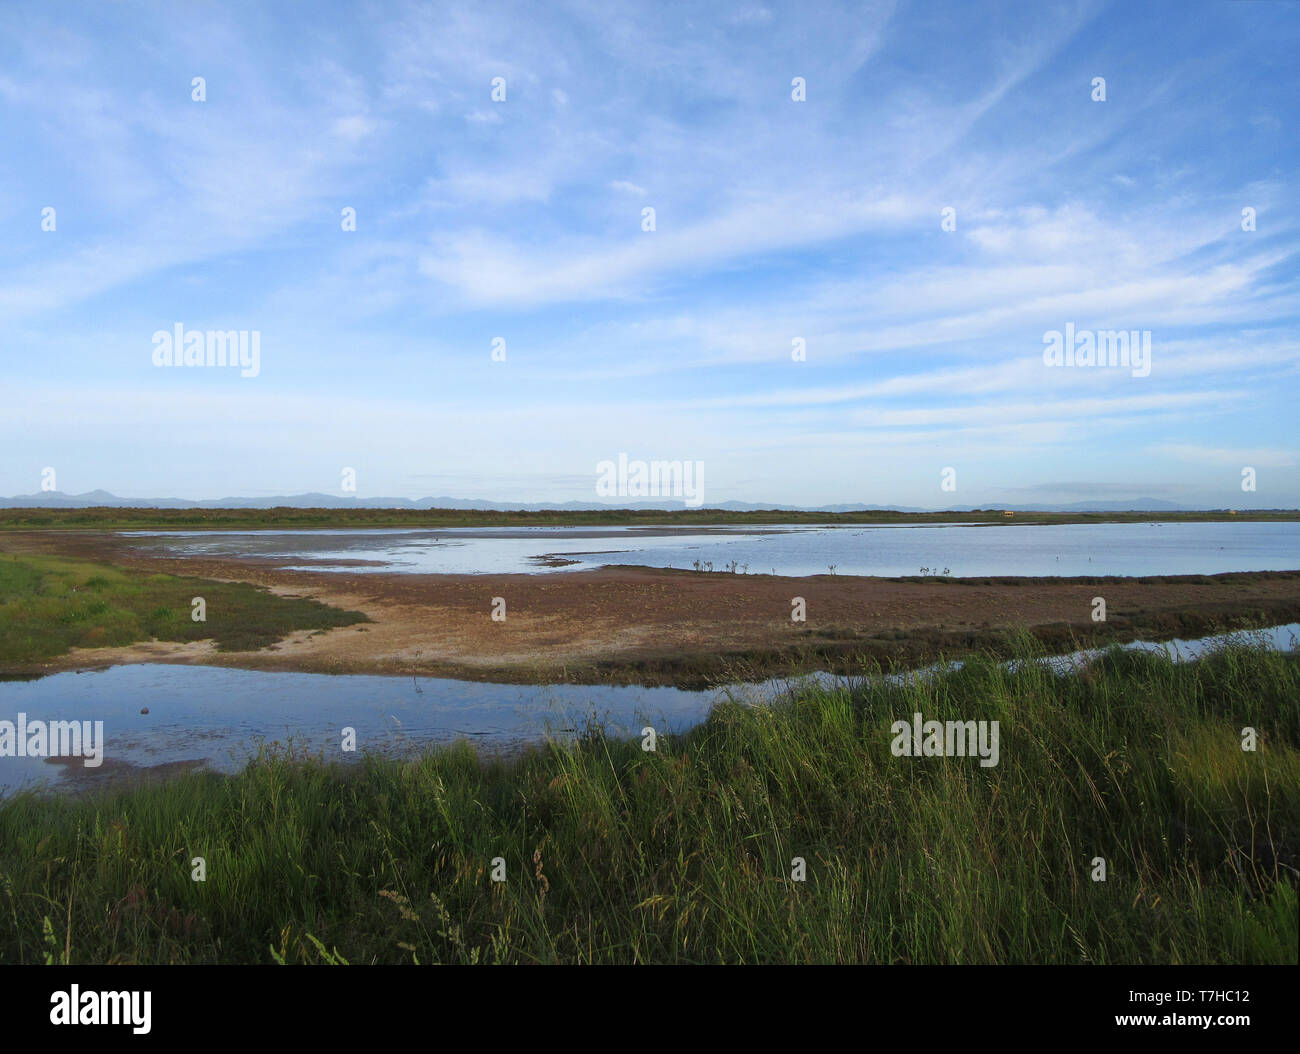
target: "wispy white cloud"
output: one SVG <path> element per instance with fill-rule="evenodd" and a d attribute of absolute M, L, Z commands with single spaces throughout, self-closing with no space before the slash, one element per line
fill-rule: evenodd
<path fill-rule="evenodd" d="M 1192 444 L 1166 443 L 1153 445 L 1147 449 L 1153 454 L 1167 456 L 1191 464 L 1242 467 L 1289 467 L 1297 464 L 1298 456 L 1296 451 L 1276 448 L 1254 448 L 1240 449 L 1209 447 Z"/>
<path fill-rule="evenodd" d="M 1204 463 L 1230 468 L 1246 451 L 1300 502 L 1289 410 L 1299 377 L 1300 245 L 1286 178 L 1298 149 L 1276 133 L 1294 117 L 1297 80 L 1283 60 L 1300 38 L 1259 4 L 1200 9 L 1201 22 L 1152 28 L 1151 15 L 1088 1 L 989 13 L 954 5 L 749 3 L 691 9 L 577 0 L 551 5 L 403 5 L 315 20 L 246 8 L 189 13 L 124 11 L 117 33 L 93 34 L 53 8 L 0 11 L 0 120 L 7 131 L 0 180 L 0 297 L 11 375 L 28 395 L 0 425 L 0 442 L 56 447 L 64 458 L 96 457 L 59 446 L 59 421 L 119 428 L 114 463 L 144 465 L 152 448 L 142 421 L 175 430 L 236 428 L 246 448 L 273 447 L 285 473 L 318 474 L 336 450 L 362 450 L 406 479 L 446 452 L 473 446 L 471 471 L 503 480 L 570 478 L 596 454 L 670 442 L 711 457 L 716 480 L 753 480 L 760 459 L 767 500 L 834 500 L 845 468 L 894 483 L 885 499 L 920 505 L 934 496 L 915 480 L 935 458 L 978 460 L 983 476 L 1027 488 L 1075 443 L 1093 459 L 1141 473 L 1132 452 L 1147 451 L 1192 494 Z M 153 328 L 175 319 L 251 320 L 265 332 L 266 371 L 257 384 L 208 393 L 199 378 L 141 379 L 138 358 Z M 1152 330 L 1152 375 L 1044 368 L 1041 335 L 1065 326 Z M 1094 73 L 1109 76 L 1108 102 L 1088 98 Z M 208 78 L 208 103 L 190 101 L 191 76 Z M 58 207 L 58 232 L 38 230 L 43 206 Z M 504 364 L 487 357 L 497 335 L 511 348 Z M 807 78 L 807 102 L 790 98 L 791 77 Z M 1232 137 L 1233 151 L 1205 152 L 1214 135 Z M 342 207 L 356 208 L 357 231 L 340 230 Z M 1257 210 L 1257 230 L 1241 229 L 1242 207 Z M 956 231 L 940 228 L 943 207 L 956 208 Z M 490 98 L 495 77 L 505 78 L 507 102 Z M 1212 67 L 1217 93 L 1199 91 Z"/>

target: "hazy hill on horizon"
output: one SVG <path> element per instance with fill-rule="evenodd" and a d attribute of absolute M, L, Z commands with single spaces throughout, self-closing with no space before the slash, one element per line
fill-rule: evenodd
<path fill-rule="evenodd" d="M 347 508 L 429 510 L 434 509 L 537 512 L 624 509 L 680 510 L 686 507 L 682 501 L 643 501 L 610 503 L 588 502 L 517 502 L 435 496 L 413 499 L 394 497 L 354 498 L 317 492 L 269 497 L 225 497 L 217 499 L 149 498 L 123 498 L 101 489 L 75 495 L 54 491 L 0 498 L 0 508 L 148 508 L 171 509 L 235 508 L 268 509 L 277 507 L 338 509 Z M 908 513 L 939 512 L 961 512 L 976 509 L 1025 512 L 1174 512 L 1201 511 L 1163 500 L 1145 497 L 1125 500 L 1093 500 L 1068 503 L 1023 504 L 989 503 L 950 506 L 941 509 L 910 506 L 853 503 L 809 506 L 756 502 L 727 501 L 703 508 L 731 511 L 851 512 L 889 511 Z"/>

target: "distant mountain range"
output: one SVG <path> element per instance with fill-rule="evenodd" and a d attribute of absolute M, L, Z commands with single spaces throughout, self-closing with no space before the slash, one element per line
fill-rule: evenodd
<path fill-rule="evenodd" d="M 119 507 L 172 509 L 189 508 L 234 508 L 267 509 L 276 507 L 398 509 L 448 509 L 498 511 L 508 510 L 529 512 L 631 509 L 679 510 L 685 507 L 682 501 L 641 501 L 607 504 L 573 501 L 561 503 L 527 503 L 455 498 L 444 496 L 419 498 L 351 498 L 321 493 L 311 493 L 260 498 L 230 497 L 198 501 L 174 498 L 124 499 L 101 489 L 73 496 L 56 491 L 0 498 L 0 508 L 64 508 Z M 991 503 L 978 506 L 984 510 L 1027 512 L 1195 511 L 1171 502 L 1149 498 L 1108 501 L 1085 501 L 1062 504 L 1018 505 Z M 970 511 L 971 506 L 953 506 L 940 510 L 906 506 L 847 504 L 813 506 L 729 501 L 705 507 L 729 511 L 796 511 L 829 513 L 887 511 L 912 513 Z"/>

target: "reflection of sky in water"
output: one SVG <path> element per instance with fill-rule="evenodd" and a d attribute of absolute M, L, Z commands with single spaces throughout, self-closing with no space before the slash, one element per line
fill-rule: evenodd
<path fill-rule="evenodd" d="M 633 564 L 693 570 L 697 560 L 722 573 L 735 561 L 740 571 L 801 576 L 828 573 L 887 576 L 918 575 L 924 567 L 932 573 L 971 577 L 1018 575 L 1036 576 L 1157 575 L 1300 569 L 1300 522 L 1177 523 L 1153 521 L 1140 523 L 1048 525 L 730 528 L 711 534 L 689 529 L 654 535 L 643 528 L 555 528 L 392 530 L 295 532 L 132 532 L 125 536 L 156 551 L 182 556 L 262 556 L 309 569 L 422 573 L 504 573 L 575 570 L 610 564 Z M 551 553 L 576 562 L 557 568 L 544 566 L 537 558 Z M 330 561 L 376 561 L 368 566 L 330 565 Z"/>
<path fill-rule="evenodd" d="M 62 673 L 29 682 L 0 682 L 0 719 L 13 721 L 21 710 L 32 720 L 104 720 L 107 758 L 144 766 L 204 757 L 214 767 L 233 772 L 261 742 L 285 744 L 338 758 L 343 727 L 355 728 L 358 752 L 396 753 L 466 737 L 490 750 L 508 749 L 581 728 L 587 716 L 596 715 L 612 730 L 633 734 L 649 723 L 659 730 L 684 730 L 702 719 L 716 694 L 657 688 L 601 686 L 527 686 L 409 677 L 275 673 L 196 666 L 142 664 L 117 666 L 100 672 Z M 61 777 L 61 769 L 38 758 L 0 758 L 0 789 Z"/>
<path fill-rule="evenodd" d="M 509 685 L 428 678 L 262 672 L 198 666 L 144 664 L 117 666 L 101 672 L 61 673 L 30 682 L 0 682 L 0 719 L 14 722 L 21 711 L 31 720 L 104 721 L 105 758 L 142 766 L 202 758 L 219 770 L 235 771 L 261 742 L 286 744 L 339 759 L 342 728 L 356 729 L 358 752 L 399 754 L 466 737 L 487 752 L 508 751 L 552 735 L 564 739 L 595 715 L 611 732 L 636 736 L 647 723 L 659 731 L 682 731 L 704 720 L 713 702 L 729 697 L 748 704 L 768 701 L 795 682 L 787 678 L 702 693 L 667 687 Z M 0 758 L 0 792 L 44 782 L 68 785 L 63 769 L 38 758 Z M 1300 623 L 1254 634 L 1279 648 L 1294 649 Z M 1179 640 L 1167 646 L 1176 657 L 1192 658 L 1204 645 Z M 845 679 L 819 674 L 816 679 L 829 684 Z M 1062 658 L 1056 667 L 1067 670 L 1070 658 Z M 1166 645 L 1134 644 L 1161 651 Z"/>

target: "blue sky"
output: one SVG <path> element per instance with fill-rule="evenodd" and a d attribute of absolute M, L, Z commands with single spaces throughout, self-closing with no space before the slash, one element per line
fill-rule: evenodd
<path fill-rule="evenodd" d="M 355 468 L 358 496 L 448 495 L 518 501 L 596 501 L 597 462 L 618 458 L 702 461 L 705 505 L 728 500 L 957 506 L 1148 497 L 1207 507 L 1299 506 L 1300 221 L 1297 217 L 1300 3 L 899 3 L 5 4 L 0 11 L 0 343 L 6 381 L 0 429 L 0 494 L 34 493 L 49 466 L 61 491 L 200 498 L 339 491 L 343 467 Z M 153 333 L 186 328 L 260 332 L 260 372 L 153 366 Z M 1122 368 L 1045 365 L 1044 333 L 1074 329 L 1151 331 L 1150 376 Z M 1255 469 L 1257 491 L 1242 493 L 1242 468 Z M 356 231 L 342 230 L 342 209 L 356 209 Z"/>

